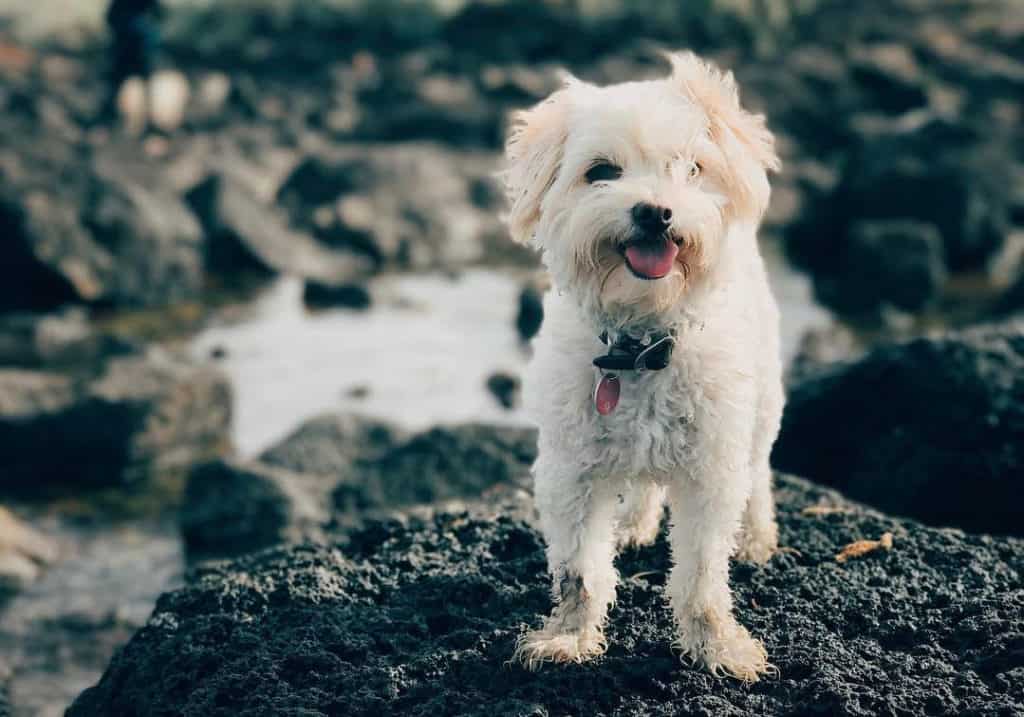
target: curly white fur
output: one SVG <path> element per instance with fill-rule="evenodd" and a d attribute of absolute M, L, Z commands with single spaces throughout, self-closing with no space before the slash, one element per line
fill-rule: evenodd
<path fill-rule="evenodd" d="M 666 495 L 671 513 L 670 540 L 675 563 L 667 584 L 682 654 L 713 671 L 752 681 L 770 669 L 764 648 L 735 619 L 727 576 L 730 555 L 766 562 L 777 546 L 769 458 L 783 406 L 777 311 L 757 245 L 756 230 L 769 198 L 767 170 L 778 168 L 772 138 L 762 118 L 742 110 L 733 78 L 689 53 L 670 56 L 674 71 L 665 79 L 598 87 L 572 79 L 548 100 L 518 116 L 508 144 L 509 225 L 515 238 L 539 248 L 554 283 L 545 303 L 545 319 L 525 381 L 525 406 L 540 428 L 539 456 L 534 467 L 536 503 L 546 543 L 556 607 L 541 629 L 522 636 L 515 656 L 528 666 L 589 659 L 605 650 L 602 628 L 618 579 L 612 563 L 617 549 L 653 542 Z M 597 337 L 603 331 L 634 335 L 673 329 L 678 340 L 670 366 L 658 372 L 621 372 L 621 404 L 607 417 L 597 414 L 592 399 L 600 375 L 590 362 L 606 350 Z M 631 208 L 640 201 L 671 209 L 671 233 L 681 247 L 672 271 L 662 279 L 642 280 L 626 267 L 621 248 L 632 229 Z M 584 175 L 599 160 L 619 167 L 621 177 L 589 183 Z"/>

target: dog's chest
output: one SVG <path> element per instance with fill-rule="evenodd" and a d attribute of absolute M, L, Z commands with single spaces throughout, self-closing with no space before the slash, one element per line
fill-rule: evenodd
<path fill-rule="evenodd" d="M 683 366 L 675 365 L 658 372 L 622 372 L 617 374 L 620 385 L 619 401 L 612 413 L 603 416 L 595 414 L 592 439 L 601 464 L 618 471 L 637 473 L 671 473 L 686 460 L 693 448 L 695 432 L 696 387 L 687 380 Z M 600 378 L 598 373 L 595 377 L 595 387 Z"/>

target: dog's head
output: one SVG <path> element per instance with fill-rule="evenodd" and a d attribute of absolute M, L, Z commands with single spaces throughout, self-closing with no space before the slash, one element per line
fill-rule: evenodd
<path fill-rule="evenodd" d="M 508 220 L 513 239 L 540 247 L 557 288 L 575 293 L 583 305 L 630 318 L 650 317 L 671 309 L 706 278 L 723 257 L 725 237 L 737 221 L 756 226 L 768 204 L 769 188 L 766 171 L 778 167 L 773 138 L 762 117 L 742 110 L 734 78 L 689 53 L 671 55 L 672 75 L 662 79 L 599 87 L 572 79 L 538 106 L 517 115 L 506 148 L 509 165 L 505 177 L 510 209 Z"/>

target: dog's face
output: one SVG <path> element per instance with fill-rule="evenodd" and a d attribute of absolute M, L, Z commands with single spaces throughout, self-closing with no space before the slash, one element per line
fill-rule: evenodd
<path fill-rule="evenodd" d="M 508 142 L 506 186 L 510 203 L 509 224 L 514 239 L 538 245 L 558 289 L 575 292 L 583 305 L 628 319 L 655 316 L 676 306 L 723 258 L 725 236 L 736 221 L 756 225 L 768 204 L 769 192 L 766 170 L 778 167 L 773 139 L 762 118 L 741 110 L 734 80 L 691 54 L 672 55 L 673 74 L 664 79 L 599 87 L 572 80 L 537 107 L 518 115 Z"/>

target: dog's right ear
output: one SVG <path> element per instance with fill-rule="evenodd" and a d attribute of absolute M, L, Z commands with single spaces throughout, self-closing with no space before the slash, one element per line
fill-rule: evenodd
<path fill-rule="evenodd" d="M 504 184 L 509 206 L 507 220 L 512 238 L 519 243 L 528 243 L 533 237 L 541 215 L 541 206 L 545 195 L 554 182 L 562 162 L 567 135 L 568 85 L 534 107 L 514 114 L 506 147 L 507 168 L 504 174 Z"/>

